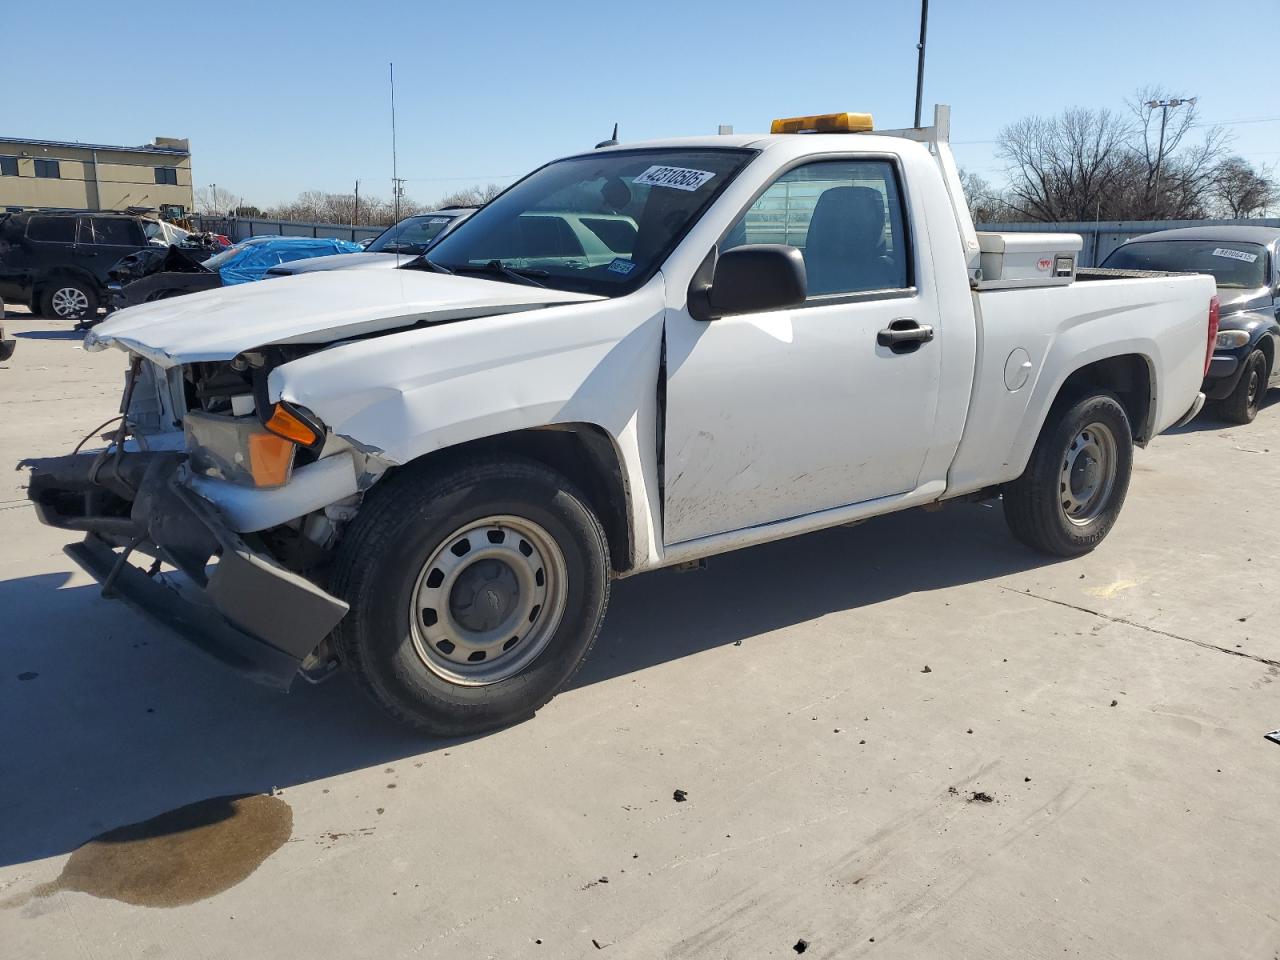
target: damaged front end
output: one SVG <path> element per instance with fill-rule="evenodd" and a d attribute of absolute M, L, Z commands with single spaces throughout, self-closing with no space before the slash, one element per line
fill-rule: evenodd
<path fill-rule="evenodd" d="M 103 595 L 122 598 L 221 660 L 267 685 L 287 690 L 300 668 L 311 679 L 325 675 L 336 663 L 325 640 L 347 611 L 347 604 L 319 586 L 343 525 L 353 516 L 364 490 L 377 479 L 384 467 L 329 433 L 304 410 L 266 400 L 266 374 L 288 356 L 249 353 L 228 363 L 200 363 L 166 369 L 135 356 L 129 370 L 121 425 L 103 450 L 24 462 L 31 470 L 29 494 L 42 523 L 86 534 L 83 541 L 66 547 L 67 554 L 103 585 Z M 149 558 L 145 569 L 134 561 Z"/>

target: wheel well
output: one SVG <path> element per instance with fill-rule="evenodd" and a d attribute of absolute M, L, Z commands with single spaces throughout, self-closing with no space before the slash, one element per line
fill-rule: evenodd
<path fill-rule="evenodd" d="M 1150 363 L 1145 358 L 1134 353 L 1100 360 L 1080 368 L 1069 376 L 1059 391 L 1055 406 L 1072 403 L 1091 388 L 1100 388 L 1109 390 L 1117 395 L 1128 416 L 1136 443 L 1143 444 L 1149 440 L 1152 391 Z"/>
<path fill-rule="evenodd" d="M 1267 359 L 1268 369 L 1268 374 L 1275 369 L 1275 345 L 1272 336 L 1264 335 L 1259 341 L 1258 346 L 1262 351 Z"/>
<path fill-rule="evenodd" d="M 565 476 L 582 492 L 606 533 L 613 571 L 620 573 L 630 570 L 635 563 L 631 519 L 631 506 L 619 454 L 610 436 L 600 426 L 584 423 L 570 423 L 539 428 L 527 429 L 481 438 L 425 455 L 414 462 L 421 463 L 431 460 L 449 460 L 480 454 L 494 455 L 515 454 L 537 461 Z"/>
<path fill-rule="evenodd" d="M 49 288 L 60 282 L 73 281 L 81 284 L 87 287 L 99 301 L 102 299 L 100 286 L 96 279 L 91 275 L 69 268 L 60 268 L 43 277 L 32 286 L 32 303 L 38 304 L 40 299 Z"/>

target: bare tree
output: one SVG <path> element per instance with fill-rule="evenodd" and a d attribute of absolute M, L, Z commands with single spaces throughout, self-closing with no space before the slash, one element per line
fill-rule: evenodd
<path fill-rule="evenodd" d="M 1010 185 L 1006 202 L 1020 215 L 1032 220 L 1053 221 L 1097 219 L 1109 203 L 1125 170 L 1125 155 L 1132 131 L 1129 121 L 1112 111 L 1074 108 L 1052 118 L 1030 117 L 1005 127 L 999 137 L 997 152 L 1006 162 Z"/>
<path fill-rule="evenodd" d="M 225 215 L 238 205 L 240 199 L 238 194 L 211 183 L 210 186 L 197 188 L 193 193 L 196 213 L 216 215 Z"/>
<path fill-rule="evenodd" d="M 1009 186 L 1003 196 L 1014 215 L 1037 221 L 1074 221 L 1108 219 L 1191 219 L 1205 217 L 1217 190 L 1221 155 L 1228 139 L 1222 128 L 1203 126 L 1194 99 L 1171 97 L 1160 87 L 1141 89 L 1129 103 L 1129 113 L 1075 108 L 1051 118 L 1029 117 L 1008 126 L 999 135 L 997 153 L 1005 160 Z M 1178 103 L 1165 109 L 1157 104 L 1171 100 Z"/>
<path fill-rule="evenodd" d="M 1214 185 L 1218 158 L 1229 138 L 1221 127 L 1208 127 L 1197 139 L 1196 132 L 1205 126 L 1200 119 L 1198 102 L 1195 98 L 1175 97 L 1162 87 L 1150 86 L 1139 90 L 1128 104 L 1137 122 L 1134 151 L 1143 161 L 1141 192 L 1130 198 L 1147 219 L 1191 219 L 1205 216 L 1207 202 Z M 1171 100 L 1179 103 L 1167 109 L 1157 105 Z"/>
<path fill-rule="evenodd" d="M 1280 194 L 1271 169 L 1258 170 L 1241 157 L 1233 156 L 1221 162 L 1215 171 L 1213 188 L 1216 212 L 1220 216 L 1232 218 L 1247 218 L 1256 214 L 1265 216 L 1268 208 L 1280 201 Z"/>
<path fill-rule="evenodd" d="M 976 223 L 993 223 L 1007 220 L 1010 211 L 1006 202 L 986 179 L 975 173 L 961 169 L 958 174 L 966 202 Z"/>
<path fill-rule="evenodd" d="M 436 204 L 437 208 L 481 206 L 497 196 L 505 188 L 493 183 L 483 187 L 476 185 L 452 192 L 441 198 Z"/>

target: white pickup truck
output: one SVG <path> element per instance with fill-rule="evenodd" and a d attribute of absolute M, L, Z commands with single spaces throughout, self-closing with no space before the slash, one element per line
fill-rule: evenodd
<path fill-rule="evenodd" d="M 1096 547 L 1114 523 L 1128 489 L 1133 447 L 1195 414 L 1216 321 L 1211 276 L 1077 277 L 1078 236 L 975 233 L 946 140 L 947 112 L 940 107 L 934 127 L 874 135 L 864 114 L 778 120 L 771 135 L 702 137 L 612 146 L 554 161 L 528 175 L 403 269 L 318 273 L 213 291 L 124 310 L 87 335 L 87 348 L 120 347 L 130 358 L 120 430 L 97 452 L 31 462 L 30 493 L 43 522 L 87 534 L 67 551 L 113 594 L 132 601 L 218 657 L 277 687 L 348 667 L 391 714 L 430 733 L 461 735 L 527 718 L 564 685 L 595 643 L 613 579 L 830 526 L 949 499 L 1001 497 L 1014 536 L 1048 554 L 1075 555 Z M 603 241 L 588 250 L 579 227 Z"/>

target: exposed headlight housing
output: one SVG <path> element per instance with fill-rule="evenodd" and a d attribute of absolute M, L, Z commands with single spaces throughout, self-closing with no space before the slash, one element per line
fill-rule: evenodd
<path fill-rule="evenodd" d="M 1215 349 L 1234 349 L 1244 346 L 1249 343 L 1251 336 L 1250 332 L 1246 330 L 1219 330 L 1215 342 Z"/>

